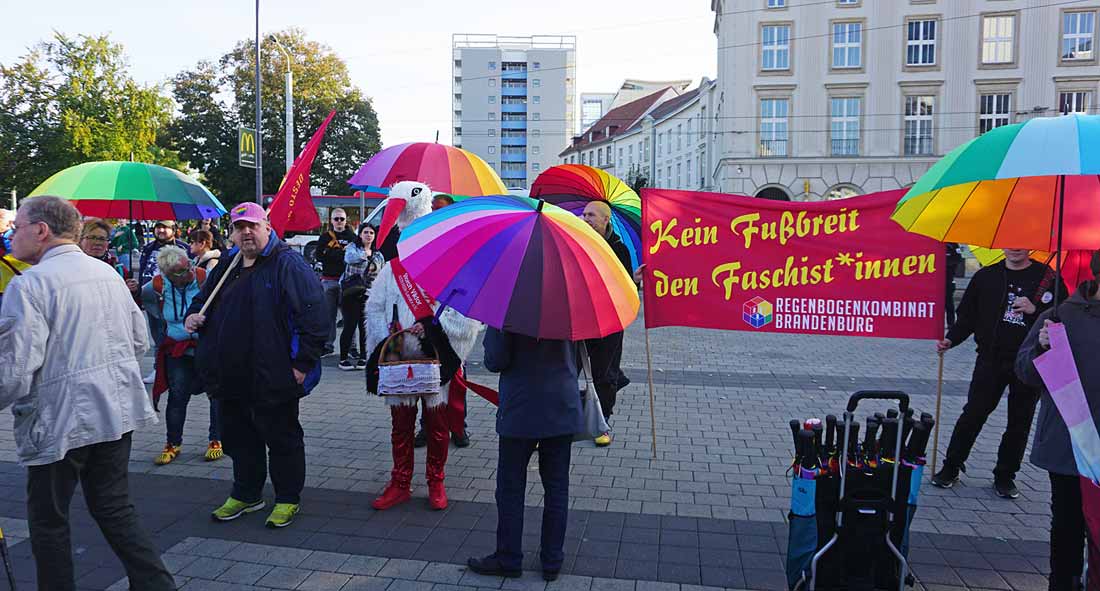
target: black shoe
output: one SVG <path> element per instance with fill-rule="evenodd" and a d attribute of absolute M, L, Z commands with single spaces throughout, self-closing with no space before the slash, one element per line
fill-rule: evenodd
<path fill-rule="evenodd" d="M 542 576 L 544 581 L 551 582 L 556 581 L 560 572 L 555 570 L 554 571 L 550 570 L 542 570 Z"/>
<path fill-rule="evenodd" d="M 475 558 L 468 559 L 467 564 L 469 569 L 477 574 L 487 576 L 499 576 L 507 578 L 518 578 L 522 576 L 522 569 L 506 569 L 501 565 L 499 560 L 494 553 L 481 559 Z"/>
<path fill-rule="evenodd" d="M 952 488 L 955 484 L 959 482 L 959 478 L 960 468 L 945 464 L 943 468 L 936 474 L 932 477 L 931 482 L 936 487 L 947 489 Z"/>
<path fill-rule="evenodd" d="M 998 496 L 1007 499 L 1014 499 L 1019 498 L 1020 494 L 1018 489 L 1015 484 L 1013 479 L 1007 478 L 995 478 L 993 487 Z"/>
<path fill-rule="evenodd" d="M 347 358 L 343 358 L 338 364 L 338 369 L 345 371 L 353 371 L 357 369 L 355 361 Z"/>
<path fill-rule="evenodd" d="M 470 444 L 470 439 L 468 433 L 464 431 L 460 433 L 452 433 L 452 440 L 455 446 L 459 448 L 467 448 Z"/>
<path fill-rule="evenodd" d="M 355 359 L 361 357 L 356 347 L 352 346 L 349 351 L 349 357 Z"/>
<path fill-rule="evenodd" d="M 421 430 L 417 432 L 414 438 L 414 447 L 419 448 L 426 447 L 427 443 L 425 430 L 421 429 Z"/>

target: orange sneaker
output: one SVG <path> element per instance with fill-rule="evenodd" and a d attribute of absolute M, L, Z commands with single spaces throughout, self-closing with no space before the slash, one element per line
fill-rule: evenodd
<path fill-rule="evenodd" d="M 209 442 L 208 447 L 204 455 L 205 461 L 215 461 L 221 459 L 224 454 L 220 441 L 214 440 Z"/>
<path fill-rule="evenodd" d="M 171 463 L 179 454 L 182 446 L 174 446 L 167 443 L 164 449 L 154 460 L 155 465 L 165 465 Z"/>

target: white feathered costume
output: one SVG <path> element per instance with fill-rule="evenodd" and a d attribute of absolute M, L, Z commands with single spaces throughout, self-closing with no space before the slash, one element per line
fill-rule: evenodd
<path fill-rule="evenodd" d="M 430 505 L 437 510 L 447 506 L 443 483 L 443 466 L 446 462 L 450 433 L 446 418 L 449 383 L 439 385 L 439 391 L 430 396 L 386 396 L 386 402 L 390 406 L 393 423 L 392 439 L 394 464 L 391 481 L 382 495 L 373 503 L 377 510 L 387 509 L 408 500 L 410 493 L 417 398 L 423 398 L 428 445 L 427 472 Z M 366 352 L 372 352 L 389 334 L 395 304 L 401 328 L 408 329 L 417 321 L 399 290 L 391 264 L 387 262 L 380 270 L 374 281 L 365 305 L 366 337 Z M 431 212 L 432 192 L 428 186 L 418 182 L 405 181 L 392 185 L 376 243 L 381 245 L 394 224 L 403 229 L 413 221 Z M 482 324 L 447 307 L 438 317 L 441 328 L 459 359 L 465 360 L 475 345 Z M 406 332 L 402 353 L 404 359 L 424 357 L 419 340 Z M 439 302 L 433 302 L 432 309 L 438 310 Z"/>

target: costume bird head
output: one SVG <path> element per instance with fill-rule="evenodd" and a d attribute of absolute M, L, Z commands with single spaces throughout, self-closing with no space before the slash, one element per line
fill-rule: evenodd
<path fill-rule="evenodd" d="M 413 181 L 403 181 L 395 184 L 390 188 L 389 196 L 378 233 L 376 237 L 376 245 L 380 248 L 395 224 L 402 230 L 413 221 L 432 212 L 432 191 L 428 186 L 422 183 Z"/>

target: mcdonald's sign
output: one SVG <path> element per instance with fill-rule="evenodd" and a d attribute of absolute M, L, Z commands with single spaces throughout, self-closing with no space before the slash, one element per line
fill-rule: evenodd
<path fill-rule="evenodd" d="M 256 168 L 257 159 L 256 138 L 256 130 L 241 126 L 238 135 L 239 157 L 239 165 L 243 167 Z"/>

